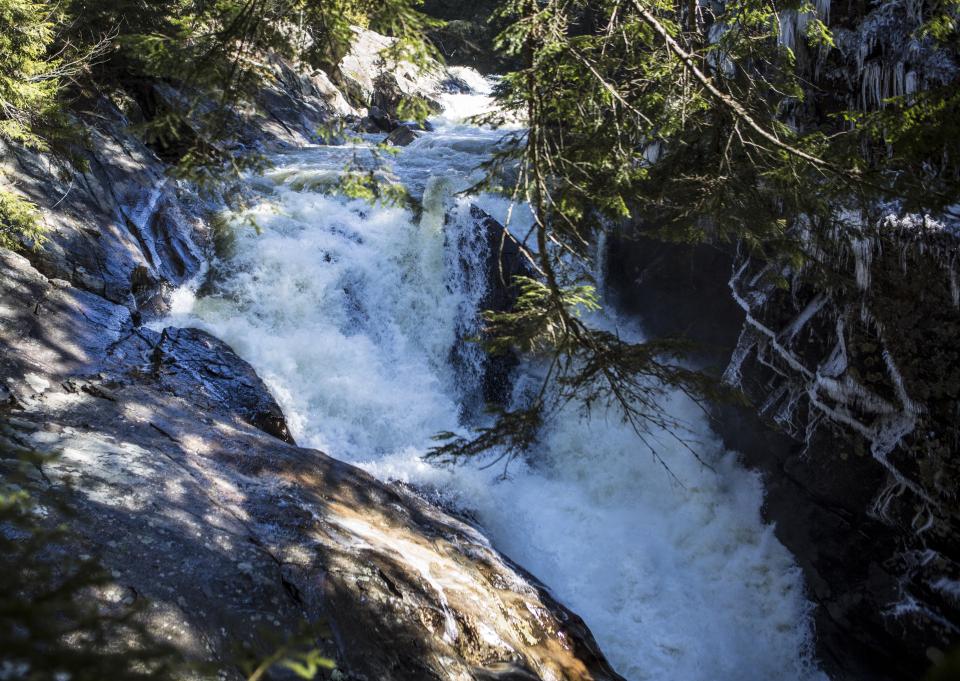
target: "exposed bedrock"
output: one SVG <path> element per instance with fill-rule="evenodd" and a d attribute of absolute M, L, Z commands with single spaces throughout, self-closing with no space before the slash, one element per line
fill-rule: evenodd
<path fill-rule="evenodd" d="M 241 678 L 234 664 L 238 644 L 264 656 L 307 623 L 326 625 L 314 642 L 324 654 L 336 658 L 341 679 L 371 680 L 480 679 L 617 679 L 581 619 L 556 602 L 534 578 L 497 552 L 476 528 L 444 512 L 403 487 L 385 484 L 320 452 L 296 447 L 280 407 L 252 368 L 223 343 L 201 330 L 151 327 L 167 307 L 170 290 L 200 273 L 213 250 L 209 213 L 218 206 L 199 202 L 189 185 L 166 179 L 164 162 L 128 134 L 121 110 L 103 99 L 100 114 L 89 122 L 94 142 L 85 172 L 56 166 L 44 157 L 17 149 L 1 150 L 15 189 L 37 202 L 50 229 L 47 246 L 25 257 L 0 249 L 0 419 L 7 427 L 2 434 L 20 446 L 57 455 L 33 472 L 29 491 L 41 502 L 56 489 L 69 494 L 72 517 L 48 513 L 49 523 L 69 522 L 77 553 L 98 556 L 111 574 L 123 602 L 146 602 L 149 628 L 194 659 L 214 661 L 229 678 Z M 348 113 L 346 101 L 321 75 L 300 73 L 293 65 L 275 60 L 276 82 L 263 97 L 276 125 L 265 123 L 263 110 L 252 114 L 248 131 L 264 123 L 263 135 L 249 141 L 269 150 L 311 141 L 308 128 L 322 116 Z M 19 462 L 0 457 L 0 471 L 8 471 Z"/>
<path fill-rule="evenodd" d="M 264 633 L 295 635 L 304 621 L 325 623 L 331 634 L 315 643 L 336 659 L 347 679 L 470 679 L 479 678 L 616 679 L 581 620 L 554 601 L 537 582 L 496 552 L 478 531 L 401 488 L 381 483 L 356 468 L 291 444 L 281 412 L 251 368 L 218 340 L 195 330 L 166 329 L 161 333 L 135 327 L 128 309 L 40 274 L 23 258 L 5 251 L 0 252 L 3 316 L 0 320 L 0 378 L 4 387 L 3 415 L 18 445 L 60 455 L 35 474 L 33 491 L 41 500 L 49 490 L 71 486 L 72 525 L 78 550 L 100 556 L 121 590 L 148 599 L 150 624 L 194 657 L 229 665 L 236 643 L 267 655 Z"/>
<path fill-rule="evenodd" d="M 435 113 L 441 109 L 438 97 L 444 91 L 463 89 L 463 84 L 439 62 L 429 63 L 422 68 L 408 62 L 392 60 L 385 55 L 395 40 L 371 31 L 355 28 L 356 38 L 349 52 L 339 65 L 339 79 L 346 96 L 358 106 L 378 109 L 382 120 L 376 120 L 382 130 L 389 132 L 396 126 L 382 121 L 397 118 L 399 105 L 403 102 L 420 101 Z"/>

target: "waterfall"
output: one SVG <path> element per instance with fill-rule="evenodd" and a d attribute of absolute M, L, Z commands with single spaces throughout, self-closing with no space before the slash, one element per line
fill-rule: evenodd
<path fill-rule="evenodd" d="M 528 459 L 489 468 L 490 458 L 442 468 L 421 459 L 438 431 L 461 431 L 469 410 L 464 398 L 474 388 L 484 358 L 473 350 L 451 352 L 476 326 L 476 309 L 487 283 L 477 276 L 488 248 L 468 210 L 473 203 L 503 223 L 509 213 L 516 234 L 529 224 L 529 210 L 498 197 L 457 195 L 479 178 L 476 168 L 502 133 L 464 124 L 461 118 L 491 104 L 474 74 L 474 94 L 447 96 L 447 113 L 434 121 L 436 130 L 398 152 L 392 170 L 423 203 L 420 217 L 405 208 L 370 204 L 330 194 L 327 181 L 347 157 L 380 140 L 372 135 L 356 149 L 317 147 L 277 157 L 275 171 L 249 181 L 250 204 L 229 218 L 238 243 L 230 260 L 215 263 L 215 291 L 200 297 L 181 291 L 171 324 L 199 326 L 226 340 L 257 369 L 282 404 L 297 442 L 361 466 L 381 479 L 401 481 L 474 519 L 498 548 L 542 580 L 561 601 L 583 616 L 616 669 L 630 680 L 732 681 L 823 678 L 811 660 L 811 621 L 800 570 L 761 518 L 762 484 L 724 449 L 695 405 L 678 392 L 669 396 L 667 408 L 690 427 L 700 456 L 716 469 L 707 469 L 664 432 L 649 434 L 683 485 L 676 484 L 616 413 L 594 410 L 588 418 L 575 404 L 546 425 L 539 447 Z M 593 320 L 639 338 L 642 331 L 610 316 Z"/>

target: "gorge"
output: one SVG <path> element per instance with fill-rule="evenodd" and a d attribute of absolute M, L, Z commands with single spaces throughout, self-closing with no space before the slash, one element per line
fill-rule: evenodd
<path fill-rule="evenodd" d="M 678 428 L 637 432 L 610 403 L 567 403 L 540 427 L 535 448 L 519 458 L 497 449 L 451 465 L 426 458 L 439 433 L 466 434 L 493 421 L 484 403 L 519 409 L 535 395 L 548 368 L 536 357 L 489 358 L 475 340 L 483 334 L 482 311 L 517 299 L 504 274 L 531 274 L 519 252 L 502 250 L 504 229 L 520 242 L 535 220 L 529 206 L 476 188 L 488 159 L 523 122 L 492 129 L 467 118 L 494 108 L 491 79 L 463 65 L 426 72 L 381 57 L 391 39 L 355 26 L 355 41 L 335 77 L 274 53 L 263 61 L 270 74 L 254 108 L 241 114 L 240 145 L 264 153 L 265 167 L 228 178 L 211 193 L 169 174 L 171 150 L 137 136 L 128 112 L 103 95 L 82 114 L 90 143 L 83 167 L 66 168 L 50 155 L 0 139 L 8 185 L 40 207 L 48 236 L 42 249 L 2 254 L 0 338 L 5 479 L 16 480 L 41 504 L 43 523 L 67 522 L 71 536 L 45 558 L 55 564 L 71 555 L 96 556 L 111 577 L 91 598 L 107 611 L 142 608 L 136 615 L 187 659 L 215 664 L 219 678 L 248 678 L 235 662 L 237 648 L 261 659 L 308 624 L 321 630 L 309 642 L 337 666 L 321 679 L 917 679 L 956 641 L 955 517 L 948 502 L 930 503 L 929 522 L 910 497 L 915 476 L 950 497 L 956 444 L 942 423 L 955 411 L 956 239 L 948 224 L 929 237 L 895 225 L 883 239 L 914 239 L 914 249 L 891 253 L 889 241 L 852 244 L 847 265 L 860 287 L 849 300 L 831 297 L 797 275 L 786 288 L 766 284 L 761 266 L 728 247 L 662 243 L 642 220 L 594 243 L 584 276 L 597 284 L 603 309 L 583 312 L 590 324 L 630 343 L 680 333 L 700 343 L 685 363 L 732 371 L 747 402 L 700 405 L 677 388 L 664 391 L 661 406 Z M 938 457 L 912 465 L 896 447 L 882 454 L 802 402 L 817 397 L 785 356 L 838 383 L 857 369 L 864 337 L 851 340 L 850 360 L 827 376 L 824 368 L 858 318 L 885 330 L 912 304 L 918 317 L 878 353 L 897 358 L 920 342 L 936 351 L 942 386 L 911 361 L 895 363 L 911 395 L 927 394 L 920 420 Z M 338 186 L 350 166 L 405 187 L 400 201 L 345 197 Z M 867 53 L 861 96 L 884 98 L 920 77 L 890 76 Z M 430 103 L 427 121 L 400 121 L 397 102 L 409 95 Z M 844 9 L 819 3 L 811 10 L 842 26 Z M 892 404 L 897 400 L 864 371 L 853 376 Z M 52 455 L 25 467 L 8 449 Z M 490 67 L 489 52 L 467 53 L 466 63 Z M 903 490 L 890 485 L 889 470 L 907 469 Z M 32 678 L 15 665 L 0 668 L 1 678 Z M 174 98 L 162 83 L 151 85 L 151 99 Z M 438 15 L 471 11 L 427 6 Z M 907 271 L 920 273 L 916 284 L 898 279 Z M 64 495 L 70 512 L 54 511 Z"/>

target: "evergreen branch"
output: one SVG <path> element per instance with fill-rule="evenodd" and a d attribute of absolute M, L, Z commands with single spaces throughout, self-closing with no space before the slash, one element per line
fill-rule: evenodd
<path fill-rule="evenodd" d="M 718 89 L 711 78 L 704 73 L 696 64 L 692 55 L 679 44 L 656 16 L 642 5 L 639 0 L 630 1 L 642 19 L 662 40 L 667 47 L 713 98 L 739 120 L 774 147 L 824 170 L 858 179 L 862 174 L 855 168 L 844 168 L 800 149 L 783 141 L 775 134 L 756 121 L 739 101 Z"/>

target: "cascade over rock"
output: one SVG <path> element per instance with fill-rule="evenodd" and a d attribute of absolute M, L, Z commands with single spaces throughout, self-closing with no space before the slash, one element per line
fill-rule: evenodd
<path fill-rule="evenodd" d="M 330 632 L 317 638 L 324 654 L 335 656 L 345 679 L 619 679 L 585 623 L 558 601 L 576 602 L 601 641 L 600 626 L 632 676 L 678 670 L 742 679 L 744 664 L 784 678 L 817 678 L 808 660 L 806 605 L 797 564 L 816 607 L 817 656 L 836 680 L 916 675 L 956 634 L 957 535 L 948 516 L 915 533 L 909 494 L 891 485 L 887 469 L 865 449 L 863 439 L 818 422 L 807 441 L 797 398 L 808 386 L 772 363 L 768 345 L 741 334 L 745 311 L 731 298 L 728 282 L 735 256 L 707 247 L 609 244 L 609 286 L 651 334 L 684 333 L 705 344 L 701 361 L 723 366 L 734 355 L 741 385 L 757 408 L 717 407 L 714 414 L 726 444 L 761 472 L 766 486 L 765 516 L 775 531 L 759 521 L 762 490 L 725 455 L 706 425 L 697 432 L 717 470 L 710 473 L 691 466 L 690 489 L 670 490 L 670 501 L 645 487 L 658 467 L 645 468 L 635 460 L 647 453 L 608 423 L 600 430 L 556 430 L 544 435 L 543 452 L 558 451 L 484 491 L 474 508 L 434 494 L 429 484 L 392 484 L 312 448 L 290 403 L 343 402 L 356 396 L 276 390 L 304 370 L 293 356 L 260 353 L 262 377 L 229 344 L 201 329 L 155 326 L 169 309 L 173 292 L 201 275 L 215 254 L 209 209 L 188 184 L 167 179 L 166 163 L 126 131 L 129 121 L 106 97 L 97 101 L 97 116 L 85 121 L 93 140 L 89 171 L 63 171 L 43 156 L 19 148 L 0 149 L 17 189 L 42 208 L 51 241 L 26 258 L 0 250 L 0 412 L 17 444 L 60 456 L 41 465 L 30 490 L 41 499 L 52 489 L 73 489 L 76 550 L 101 554 L 120 591 L 148 600 L 150 622 L 193 658 L 230 665 L 232 647 L 239 641 L 260 654 L 271 653 L 260 626 L 288 635 L 306 621 L 326 624 Z M 403 327 L 440 322 L 452 293 L 450 282 L 426 279 L 421 270 L 449 266 L 443 241 L 457 243 L 459 274 L 471 281 L 469 309 L 505 310 L 516 299 L 510 280 L 531 273 L 490 201 L 429 209 L 412 229 L 417 242 L 387 241 L 406 270 L 396 281 L 435 298 L 400 300 L 420 315 L 366 329 L 365 272 L 385 262 L 338 269 L 342 255 L 383 236 L 351 227 L 366 208 L 322 205 L 331 168 L 296 168 L 296 161 L 225 193 L 255 203 L 265 195 L 263 215 L 288 217 L 270 236 L 301 248 L 336 274 L 328 286 L 348 323 L 339 343 L 372 344 L 393 333 L 418 354 L 415 335 Z M 403 97 L 419 98 L 438 111 L 446 93 L 466 88 L 456 71 L 438 67 L 425 75 L 381 58 L 391 39 L 357 28 L 358 41 L 332 79 L 272 54 L 266 62 L 274 77 L 227 146 L 285 153 L 320 141 L 317 128 L 338 116 L 401 147 L 415 199 L 451 167 L 439 163 L 454 151 L 479 158 L 491 144 L 455 128 L 449 148 L 396 119 Z M 920 286 L 899 283 L 898 254 L 888 244 L 851 243 L 850 270 L 864 299 L 873 286 L 918 303 L 898 328 L 904 348 L 929 330 L 924 318 L 957 326 L 956 248 L 950 242 L 933 257 L 922 239 L 901 265 L 921 281 L 949 280 L 950 288 L 914 296 Z M 920 77 L 940 82 L 939 66 L 885 47 L 875 38 L 912 4 L 896 2 L 860 27 L 836 6 L 845 63 L 820 64 L 808 53 L 801 62 L 853 87 L 866 108 L 886 95 L 911 89 Z M 796 342 L 815 366 L 837 346 L 837 323 L 868 309 L 799 288 L 753 310 Z M 512 356 L 478 360 L 476 316 L 460 314 L 460 326 L 439 344 L 485 402 L 507 406 L 519 391 L 514 383 L 518 360 Z M 909 390 L 929 391 L 940 419 L 956 398 L 952 376 L 934 378 L 916 362 L 904 373 Z M 363 426 L 388 430 L 421 407 L 386 396 Z M 452 27 L 440 46 L 475 61 L 485 46 L 471 45 L 476 27 Z M 181 95 L 162 83 L 134 96 L 144 117 L 164 98 Z M 442 382 L 429 372 L 441 352 L 403 376 L 425 391 Z M 281 318 L 312 282 L 296 281 L 269 308 Z M 474 522 L 509 547 L 502 550 L 549 577 L 550 590 L 496 549 Z M 938 336 L 939 365 L 956 366 L 952 331 Z M 482 15 L 487 4 L 426 3 L 451 14 Z M 611 542 L 606 522 L 635 531 L 648 517 L 664 523 Z M 323 243 L 283 241 L 308 224 Z M 407 452 L 388 452 L 377 477 L 386 478 Z M 395 228 L 409 217 L 399 211 L 380 220 Z M 894 519 L 877 513 L 878 489 Z M 318 226 L 317 204 L 336 220 Z M 376 286 L 369 295 L 374 306 L 387 296 Z M 303 296 L 305 308 L 318 308 L 320 297 Z M 769 428 L 773 419 L 799 440 Z M 234 288 L 228 304 L 251 292 Z"/>
<path fill-rule="evenodd" d="M 424 460 L 439 435 L 486 424 L 485 401 L 514 410 L 536 395 L 545 366 L 532 357 L 517 363 L 489 400 L 483 393 L 491 367 L 477 343 L 463 341 L 483 337 L 478 310 L 512 302 L 508 278 L 522 261 L 501 225 L 523 240 L 534 219 L 526 205 L 470 190 L 483 174 L 477 167 L 496 147 L 503 133 L 469 124 L 464 119 L 490 105 L 488 83 L 480 79 L 475 93 L 444 95 L 445 112 L 433 120 L 435 130 L 389 156 L 375 153 L 382 137 L 365 137 L 355 145 L 277 155 L 276 167 L 247 183 L 244 202 L 227 218 L 237 244 L 217 266 L 218 276 L 212 286 L 182 289 L 168 324 L 200 327 L 231 343 L 264 377 L 282 405 L 297 441 L 355 463 L 382 480 L 401 481 L 481 526 L 495 546 L 539 576 L 562 602 L 573 607 L 590 627 L 614 668 L 628 678 L 741 681 L 745 674 L 786 681 L 823 679 L 809 654 L 811 635 L 803 583 L 795 562 L 759 517 L 762 493 L 758 477 L 737 466 L 733 454 L 723 449 L 698 407 L 676 390 L 662 394 L 666 409 L 687 424 L 704 466 L 664 429 L 652 434 L 682 485 L 675 484 L 644 441 L 608 405 L 571 403 L 545 425 L 529 454 L 508 462 L 497 449 L 447 467 Z M 351 200 L 326 190 L 350 157 L 402 182 L 413 199 L 411 206 Z M 602 314 L 590 321 L 632 340 L 642 332 L 627 320 Z"/>
<path fill-rule="evenodd" d="M 381 482 L 351 465 L 294 445 L 284 414 L 256 372 L 221 341 L 200 330 L 144 326 L 168 309 L 173 289 L 201 273 L 215 248 L 207 210 L 189 185 L 166 179 L 164 162 L 125 130 L 127 121 L 112 103 L 101 99 L 102 115 L 86 122 L 95 141 L 88 171 L 73 171 L 66 177 L 44 157 L 21 149 L 3 149 L 20 192 L 37 202 L 50 229 L 48 245 L 26 257 L 0 250 L 0 411 L 9 443 L 55 456 L 35 471 L 28 491 L 41 502 L 55 490 L 70 494 L 72 516 L 47 515 L 49 524 L 68 523 L 76 552 L 99 555 L 124 603 L 145 600 L 147 626 L 192 659 L 214 661 L 228 678 L 242 678 L 234 665 L 238 644 L 263 657 L 274 652 L 273 641 L 300 634 L 304 623 L 324 624 L 328 632 L 314 641 L 324 654 L 334 657 L 343 679 L 617 679 L 586 626 L 533 577 L 496 551 L 478 529 L 398 485 Z M 244 143 L 273 151 L 315 141 L 314 123 L 354 112 L 323 75 L 297 72 L 296 66 L 275 57 L 276 82 L 261 95 L 273 124 L 251 111 Z M 0 468 L 20 467 L 19 461 L 3 458 Z"/>
<path fill-rule="evenodd" d="M 303 621 L 326 623 L 332 634 L 320 643 L 351 678 L 410 679 L 502 678 L 497 665 L 510 664 L 535 678 L 616 679 L 583 623 L 551 598 L 546 590 L 491 548 L 481 533 L 401 488 L 382 484 L 363 472 L 311 450 L 298 449 L 266 433 L 289 438 L 278 409 L 249 366 L 221 344 L 198 331 L 170 329 L 159 335 L 133 326 L 127 309 L 41 276 L 21 256 L 1 252 L 0 294 L 7 312 L 0 323 L 1 379 L 9 396 L 4 409 L 15 444 L 58 456 L 41 467 L 32 491 L 42 500 L 46 491 L 70 484 L 73 516 L 68 518 L 78 549 L 101 554 L 119 589 L 150 599 L 150 627 L 168 634 L 191 657 L 230 666 L 232 647 L 241 642 L 263 655 L 271 653 L 257 633 L 262 624 L 293 637 Z"/>
<path fill-rule="evenodd" d="M 535 274 L 506 228 L 476 204 L 471 204 L 469 211 L 484 239 L 486 257 L 483 263 L 483 278 L 488 284 L 478 309 L 499 312 L 510 311 L 519 293 L 513 279 L 518 276 L 531 277 Z M 512 386 L 512 374 L 519 360 L 514 353 L 505 352 L 497 355 L 485 357 L 481 385 L 482 396 L 485 403 L 507 407 Z"/>

